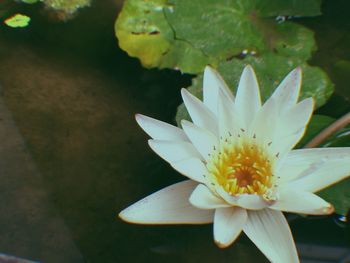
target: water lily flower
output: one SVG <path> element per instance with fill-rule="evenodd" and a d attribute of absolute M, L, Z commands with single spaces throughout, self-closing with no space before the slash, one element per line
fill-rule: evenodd
<path fill-rule="evenodd" d="M 309 98 L 298 102 L 301 83 L 301 68 L 295 69 L 285 78 L 266 102 L 262 105 L 258 83 L 254 72 L 251 66 L 246 66 L 243 71 L 235 97 L 231 92 L 219 74 L 210 67 L 206 67 L 204 74 L 203 89 L 203 102 L 189 93 L 186 89 L 181 89 L 183 100 L 193 122 L 183 120 L 181 129 L 155 119 L 141 115 L 136 115 L 137 122 L 152 138 L 149 142 L 150 147 L 176 170 L 190 179 L 172 185 L 152 194 L 122 211 L 119 215 L 126 222 L 142 224 L 202 224 L 213 223 L 214 240 L 219 247 L 223 248 L 231 245 L 243 231 L 271 262 L 293 263 L 299 261 L 297 252 L 289 226 L 281 211 L 312 215 L 330 214 L 334 211 L 333 206 L 314 193 L 349 176 L 350 172 L 350 148 L 327 148 L 293 149 L 304 133 L 313 111 L 313 99 Z"/>

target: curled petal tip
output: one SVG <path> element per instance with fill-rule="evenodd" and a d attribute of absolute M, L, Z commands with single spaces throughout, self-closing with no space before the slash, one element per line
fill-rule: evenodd
<path fill-rule="evenodd" d="M 248 63 L 245 67 L 245 69 L 248 69 L 254 71 L 253 67 L 249 64 Z"/>
<path fill-rule="evenodd" d="M 231 243 L 227 244 L 222 243 L 216 240 L 214 240 L 215 244 L 220 248 L 222 249 L 226 248 L 231 245 Z"/>
<path fill-rule="evenodd" d="M 301 77 L 302 73 L 302 69 L 301 66 L 299 66 L 295 68 L 293 72 L 294 72 L 294 74 Z"/>
<path fill-rule="evenodd" d="M 143 115 L 138 113 L 137 113 L 134 115 L 137 122 L 141 119 Z"/>
<path fill-rule="evenodd" d="M 335 210 L 333 205 L 329 204 L 328 206 L 323 209 L 323 212 L 326 214 L 330 214 L 334 213 L 334 209 Z"/>
<path fill-rule="evenodd" d="M 117 217 L 118 218 L 126 222 L 128 222 L 127 217 L 125 215 L 125 209 L 119 213 Z"/>

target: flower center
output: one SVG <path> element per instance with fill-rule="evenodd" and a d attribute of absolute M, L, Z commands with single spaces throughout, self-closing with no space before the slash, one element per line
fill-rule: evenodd
<path fill-rule="evenodd" d="M 229 143 L 225 143 L 221 149 L 212 156 L 211 161 L 208 162 L 207 166 L 213 180 L 223 188 L 228 193 L 233 196 L 243 194 L 252 194 L 263 195 L 267 194 L 268 190 L 272 188 L 273 184 L 272 165 L 265 151 L 260 147 L 254 143 L 240 142 L 239 144 L 233 145 Z"/>

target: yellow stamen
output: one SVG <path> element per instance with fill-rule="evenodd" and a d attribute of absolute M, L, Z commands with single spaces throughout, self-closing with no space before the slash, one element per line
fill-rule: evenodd
<path fill-rule="evenodd" d="M 222 186 L 225 191 L 231 195 L 250 194 L 255 194 L 264 196 L 267 191 L 273 187 L 272 165 L 267 154 L 262 148 L 255 144 L 250 142 L 244 142 L 240 141 L 236 146 L 229 143 L 224 144 L 220 150 L 220 156 L 214 155 L 208 163 L 207 166 L 215 182 Z"/>

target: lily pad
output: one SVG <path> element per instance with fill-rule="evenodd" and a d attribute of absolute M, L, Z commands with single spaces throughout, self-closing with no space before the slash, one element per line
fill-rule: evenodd
<path fill-rule="evenodd" d="M 28 4 L 34 4 L 42 0 L 21 0 L 21 2 Z"/>
<path fill-rule="evenodd" d="M 115 29 L 119 44 L 130 56 L 137 57 L 145 67 L 174 68 L 187 73 L 200 73 L 206 64 L 217 65 L 223 60 L 232 58 L 248 50 L 260 55 L 266 52 L 273 52 L 278 55 L 298 57 L 305 61 L 310 58 L 316 47 L 312 31 L 300 25 L 288 21 L 281 23 L 277 22 L 273 17 L 282 15 L 295 16 L 314 16 L 320 14 L 320 0 L 309 0 L 307 5 L 302 1 L 294 1 L 230 0 L 207 0 L 203 1 L 157 0 L 146 1 L 138 0 L 127 0 L 116 22 Z"/>
<path fill-rule="evenodd" d="M 164 16 L 163 9 L 166 3 L 166 0 L 153 0 L 149 1 L 129 0 L 124 3 L 123 9 L 120 13 L 115 25 L 116 35 L 119 41 L 119 46 L 123 49 L 127 51 L 130 56 L 139 58 L 144 67 L 154 67 L 161 64 L 162 58 L 169 50 L 174 39 L 174 34 Z"/>
<path fill-rule="evenodd" d="M 320 196 L 335 206 L 335 213 L 346 216 L 350 208 L 350 180 L 349 178 L 347 179 L 342 181 L 330 187 L 325 189 L 318 193 Z"/>
<path fill-rule="evenodd" d="M 166 16 L 174 31 L 176 39 L 182 39 L 190 42 L 193 46 L 209 56 L 212 63 L 238 55 L 244 50 L 253 50 L 257 53 L 261 53 L 274 50 L 278 54 L 286 49 L 294 55 L 300 56 L 308 59 L 315 47 L 312 31 L 300 25 L 289 22 L 277 23 L 275 19 L 267 18 L 264 10 L 260 8 L 262 1 L 249 1 L 245 0 L 239 1 L 224 1 L 206 0 L 204 4 L 203 1 L 187 1 L 171 0 L 172 9 L 164 9 Z M 289 9 L 289 14 L 293 14 L 292 9 Z M 267 16 L 271 16 L 271 13 L 267 12 Z M 272 9 L 275 5 L 271 3 Z"/>
<path fill-rule="evenodd" d="M 6 19 L 4 22 L 7 26 L 14 28 L 21 28 L 26 27 L 29 25 L 31 18 L 28 16 L 21 14 L 18 13 Z"/>
<path fill-rule="evenodd" d="M 331 117 L 322 115 L 313 115 L 307 127 L 307 129 L 303 137 L 296 147 L 297 148 L 301 148 L 310 141 L 323 130 L 333 123 L 335 119 Z"/>

